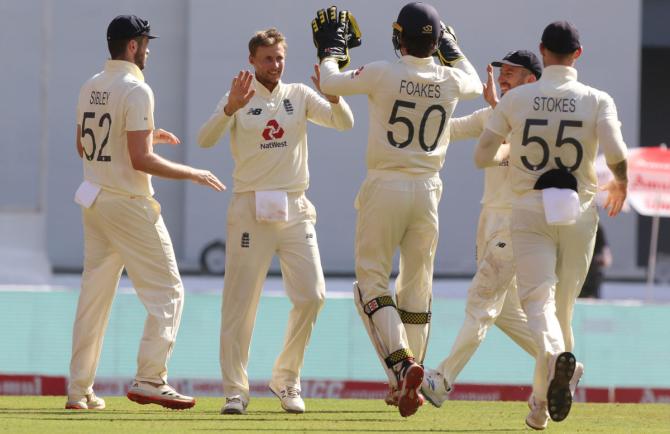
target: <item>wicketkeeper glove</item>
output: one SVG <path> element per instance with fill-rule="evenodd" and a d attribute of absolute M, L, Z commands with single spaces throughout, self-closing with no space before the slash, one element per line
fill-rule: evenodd
<path fill-rule="evenodd" d="M 457 44 L 457 40 L 454 29 L 450 26 L 445 25 L 445 23 L 441 22 L 441 26 L 442 32 L 435 55 L 439 58 L 439 60 L 442 65 L 452 67 L 465 58 Z"/>
<path fill-rule="evenodd" d="M 353 48 L 361 45 L 361 33 L 355 18 L 349 11 L 343 10 L 338 12 L 336 6 L 332 6 L 326 10 L 322 9 L 317 12 L 316 19 L 312 20 L 312 26 L 313 40 L 314 44 L 317 49 L 317 55 L 321 62 L 324 58 L 331 57 L 337 60 L 339 69 L 342 70 L 350 63 L 349 48 Z"/>

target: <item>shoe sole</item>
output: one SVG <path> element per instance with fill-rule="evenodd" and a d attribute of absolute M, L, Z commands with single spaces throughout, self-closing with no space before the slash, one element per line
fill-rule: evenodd
<path fill-rule="evenodd" d="M 221 412 L 221 414 L 232 415 L 243 415 L 247 412 L 234 409 L 223 409 Z"/>
<path fill-rule="evenodd" d="M 142 405 L 151 404 L 156 404 L 170 409 L 177 410 L 182 410 L 191 408 L 195 406 L 196 402 L 195 400 L 191 401 L 180 401 L 164 399 L 157 397 L 153 397 L 135 393 L 128 391 L 127 398 L 132 401 Z"/>
<path fill-rule="evenodd" d="M 552 380 L 550 381 L 547 393 L 547 399 L 550 418 L 557 423 L 566 419 L 570 411 L 572 403 L 572 394 L 570 388 L 570 382 L 574 373 L 576 365 L 576 360 L 574 355 L 569 352 L 563 352 L 557 356 L 553 369 L 554 373 Z"/>
<path fill-rule="evenodd" d="M 407 417 L 416 413 L 423 401 L 419 392 L 423 380 L 424 372 L 422 368 L 418 365 L 414 365 L 409 367 L 404 379 L 398 400 L 398 406 L 401 417 Z"/>
<path fill-rule="evenodd" d="M 281 398 L 279 394 L 270 386 L 268 386 L 269 389 L 280 401 L 282 409 L 287 412 L 293 414 L 302 414 L 306 411 L 297 410 L 286 408 L 281 400 Z"/>

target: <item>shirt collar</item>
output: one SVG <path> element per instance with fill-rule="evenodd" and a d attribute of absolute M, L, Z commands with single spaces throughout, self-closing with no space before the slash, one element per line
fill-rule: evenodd
<path fill-rule="evenodd" d="M 541 80 L 546 81 L 561 82 L 576 81 L 578 76 L 578 71 L 574 68 L 569 66 L 557 65 L 553 65 L 544 68 L 542 73 Z"/>
<path fill-rule="evenodd" d="M 275 96 L 279 93 L 280 89 L 283 85 L 283 82 L 280 80 L 278 84 L 275 87 L 271 93 L 262 83 L 258 82 L 254 74 L 252 85 L 256 91 L 256 94 L 264 98 L 269 99 Z"/>
<path fill-rule="evenodd" d="M 129 73 L 134 76 L 143 83 L 145 80 L 144 75 L 137 65 L 131 62 L 123 60 L 107 60 L 105 64 L 105 71 L 116 72 L 124 72 Z"/>
<path fill-rule="evenodd" d="M 435 64 L 434 58 L 431 56 L 424 58 L 419 58 L 414 56 L 408 55 L 404 55 L 400 57 L 400 62 L 411 65 L 428 65 Z"/>

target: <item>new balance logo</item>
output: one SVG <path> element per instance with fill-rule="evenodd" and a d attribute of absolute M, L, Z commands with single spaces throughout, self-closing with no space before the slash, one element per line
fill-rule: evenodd
<path fill-rule="evenodd" d="M 312 239 L 314 238 L 314 234 L 312 233 L 307 233 L 306 235 L 306 239 Z"/>
<path fill-rule="evenodd" d="M 495 245 L 500 248 L 504 248 L 506 245 L 507 244 L 503 242 L 499 242 Z"/>
<path fill-rule="evenodd" d="M 241 243 L 241 247 L 244 248 L 249 248 L 250 246 L 250 235 L 248 232 L 244 232 L 243 234 L 242 232 Z"/>
<path fill-rule="evenodd" d="M 262 137 L 266 140 L 276 140 L 282 138 L 284 134 L 284 130 L 281 127 L 276 120 L 272 119 L 273 120 L 268 121 L 265 128 L 262 133 Z"/>
<path fill-rule="evenodd" d="M 262 112 L 262 108 L 250 108 L 246 114 L 249 115 L 253 115 L 257 116 L 261 114 Z"/>
<path fill-rule="evenodd" d="M 294 110 L 292 104 L 289 99 L 284 99 L 283 101 L 283 105 L 287 113 L 287 114 L 292 115 Z"/>

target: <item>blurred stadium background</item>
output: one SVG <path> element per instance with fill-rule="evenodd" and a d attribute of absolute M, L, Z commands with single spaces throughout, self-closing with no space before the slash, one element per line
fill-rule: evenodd
<path fill-rule="evenodd" d="M 130 12 L 149 19 L 160 39 L 153 41 L 145 77 L 156 93 L 156 125 L 174 132 L 182 139 L 182 146 L 159 148 L 159 153 L 169 158 L 212 170 L 230 187 L 232 165 L 226 137 L 215 149 L 201 150 L 195 143 L 196 132 L 213 110 L 237 71 L 248 67 L 246 43 L 254 31 L 276 25 L 287 37 L 289 47 L 284 82 L 308 82 L 316 58 L 308 25 L 317 9 L 329 5 L 307 0 L 274 1 L 158 0 L 0 0 L 0 46 L 3 53 L 0 86 L 0 291 L 0 393 L 63 394 L 70 353 L 70 336 L 82 261 L 81 213 L 71 198 L 81 179 L 81 164 L 75 153 L 75 106 L 80 84 L 102 68 L 107 55 L 104 33 L 111 17 Z M 580 80 L 610 93 L 616 101 L 628 147 L 651 146 L 670 141 L 667 122 L 670 85 L 665 75 L 670 65 L 670 2 L 659 0 L 566 0 L 559 2 L 470 0 L 462 1 L 431 0 L 446 21 L 456 29 L 463 50 L 484 78 L 486 64 L 513 49 L 537 49 L 542 28 L 551 21 L 565 18 L 579 27 L 585 52 L 578 64 Z M 578 302 L 575 323 L 578 357 L 587 363 L 583 400 L 670 401 L 670 339 L 670 225 L 661 221 L 657 285 L 644 286 L 650 227 L 649 219 L 631 212 L 614 219 L 601 217 L 614 258 L 603 289 L 603 300 Z M 311 198 L 319 215 L 317 228 L 329 295 L 307 355 L 304 373 L 307 396 L 371 396 L 379 393 L 382 374 L 349 298 L 353 270 L 354 198 L 365 173 L 367 110 L 364 96 L 348 98 L 356 117 L 356 127 L 345 133 L 310 127 Z M 225 241 L 225 217 L 229 193 L 217 194 L 194 184 L 153 179 L 185 280 L 187 295 L 183 324 L 171 365 L 171 376 L 199 395 L 218 394 L 218 338 L 221 277 L 199 277 L 203 250 L 217 240 Z M 441 234 L 436 263 L 436 298 L 428 364 L 436 364 L 448 351 L 462 320 L 465 290 L 474 269 L 474 239 L 483 179 L 472 163 L 473 141 L 451 144 L 443 174 L 445 189 L 441 206 Z M 530 358 L 495 329 L 462 375 L 462 397 L 485 399 L 523 399 L 532 366 Z M 113 310 L 99 372 L 98 393 L 121 393 L 133 372 L 144 313 L 125 279 Z M 261 390 L 281 341 L 288 307 L 278 276 L 269 278 L 254 337 L 249 374 Z M 394 57 L 390 41 L 391 25 L 405 0 L 339 1 L 336 6 L 353 10 L 363 31 L 363 46 L 353 51 L 352 66 Z M 480 100 L 460 103 L 455 115 L 465 115 L 485 104 Z M 214 269 L 224 254 L 210 256 Z"/>

